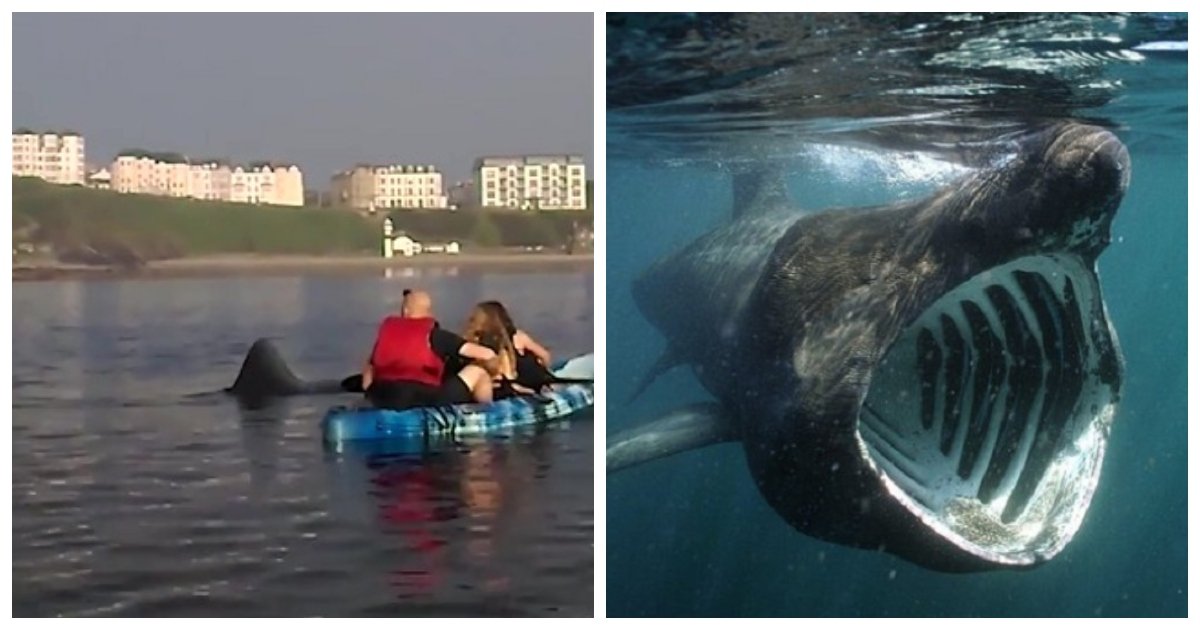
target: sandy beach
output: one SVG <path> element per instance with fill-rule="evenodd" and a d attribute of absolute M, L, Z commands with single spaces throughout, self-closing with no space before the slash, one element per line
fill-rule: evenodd
<path fill-rule="evenodd" d="M 345 256 L 277 255 L 273 256 L 239 255 L 204 256 L 152 262 L 136 269 L 66 264 L 52 261 L 40 261 L 33 263 L 13 262 L 13 281 L 37 281 L 67 279 L 102 279 L 147 277 L 166 278 L 311 274 L 350 274 L 392 269 L 453 268 L 471 268 L 490 267 L 497 271 L 527 271 L 538 268 L 571 271 L 590 269 L 594 266 L 592 253 L 570 255 L 555 253 L 515 253 L 433 254 L 387 259 L 375 256 Z"/>

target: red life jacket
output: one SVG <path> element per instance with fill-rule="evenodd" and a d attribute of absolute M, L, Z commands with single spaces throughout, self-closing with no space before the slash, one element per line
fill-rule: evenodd
<path fill-rule="evenodd" d="M 411 318 L 392 316 L 382 321 L 371 360 L 375 379 L 381 381 L 402 381 L 420 383 L 435 387 L 440 386 L 445 365 L 443 359 L 433 351 L 429 337 L 437 322 L 432 318 Z"/>

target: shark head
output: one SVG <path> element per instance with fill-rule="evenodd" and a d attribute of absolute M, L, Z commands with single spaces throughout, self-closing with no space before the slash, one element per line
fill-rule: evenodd
<path fill-rule="evenodd" d="M 1089 261 L 1094 260 L 1109 242 L 1110 226 L 1129 182 L 1131 171 L 1129 154 L 1118 138 L 1109 131 L 1096 127 L 1071 123 L 1059 123 L 1022 136 L 1011 161 L 999 168 L 979 174 L 969 184 L 973 194 L 960 198 L 968 202 L 957 215 L 957 228 L 968 232 L 963 239 L 1004 258 L 1025 252 L 1070 251 Z"/>
<path fill-rule="evenodd" d="M 795 222 L 775 245 L 743 316 L 738 348 L 748 358 L 731 378 L 746 379 L 758 369 L 756 396 L 731 402 L 753 475 L 766 500 L 798 530 L 842 544 L 885 550 L 942 571 L 1032 566 L 1056 556 L 1075 535 L 1092 500 L 1120 393 L 1122 362 L 1097 279 L 1096 259 L 1109 242 L 1111 223 L 1130 179 L 1130 161 L 1123 144 L 1107 130 L 1064 122 L 1026 134 L 1007 163 L 976 174 L 926 200 L 879 208 L 827 212 Z"/>

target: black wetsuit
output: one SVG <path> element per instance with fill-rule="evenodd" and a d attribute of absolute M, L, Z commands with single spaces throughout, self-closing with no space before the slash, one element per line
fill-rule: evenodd
<path fill-rule="evenodd" d="M 517 354 L 517 383 L 536 391 L 538 391 L 554 382 L 554 374 L 544 367 L 532 353 Z"/>

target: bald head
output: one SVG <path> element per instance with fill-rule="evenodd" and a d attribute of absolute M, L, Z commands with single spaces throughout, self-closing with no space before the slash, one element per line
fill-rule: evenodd
<path fill-rule="evenodd" d="M 401 311 L 402 315 L 406 317 L 417 318 L 428 317 L 432 316 L 432 299 L 428 292 L 420 290 L 411 290 L 406 293 L 403 300 Z"/>

